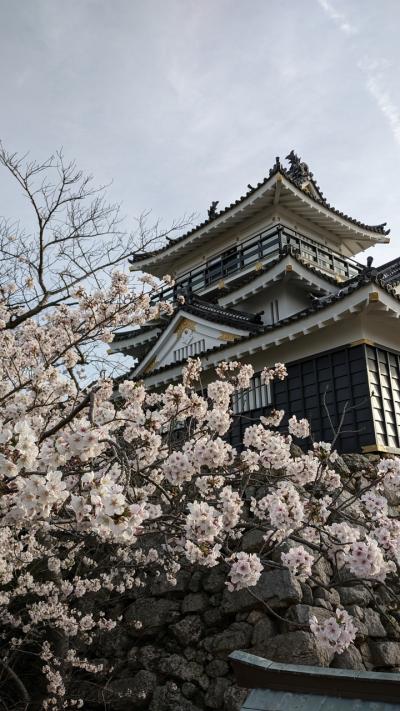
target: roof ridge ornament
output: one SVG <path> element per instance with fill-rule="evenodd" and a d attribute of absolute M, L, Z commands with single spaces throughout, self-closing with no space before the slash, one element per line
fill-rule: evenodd
<path fill-rule="evenodd" d="M 301 159 L 292 149 L 286 157 L 290 164 L 289 170 L 287 171 L 290 178 L 300 187 L 307 181 L 312 180 L 313 175 L 309 169 L 308 165 L 304 162 Z"/>
<path fill-rule="evenodd" d="M 208 220 L 215 219 L 217 215 L 217 207 L 219 203 L 219 201 L 212 201 L 212 202 L 208 210 Z"/>
<path fill-rule="evenodd" d="M 325 205 L 330 207 L 314 178 L 313 174 L 310 170 L 308 164 L 301 160 L 301 159 L 292 149 L 286 157 L 290 164 L 290 169 L 283 171 L 293 184 L 304 192 L 308 193 L 312 198 Z"/>

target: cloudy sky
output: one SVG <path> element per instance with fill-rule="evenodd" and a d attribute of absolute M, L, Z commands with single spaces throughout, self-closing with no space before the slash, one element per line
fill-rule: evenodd
<path fill-rule="evenodd" d="M 378 263 L 399 255 L 400 213 L 399 198 L 400 120 L 399 46 L 400 0 L 172 0 L 0 0 L 0 136 L 7 147 L 43 159 L 59 146 L 100 182 L 112 181 L 111 198 L 122 202 L 129 227 L 140 212 L 149 209 L 167 222 L 193 210 L 203 217 L 211 201 L 219 198 L 221 207 L 243 193 L 248 182 L 257 182 L 267 173 L 277 155 L 284 157 L 293 147 L 308 163 L 329 201 L 340 209 L 370 224 L 386 220 L 392 229 L 392 246 L 375 248 L 374 254 Z M 17 217 L 21 207 L 4 174 L 0 174 L 0 214 Z"/>

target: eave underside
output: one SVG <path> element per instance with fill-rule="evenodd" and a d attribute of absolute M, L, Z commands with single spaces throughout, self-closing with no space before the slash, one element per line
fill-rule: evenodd
<path fill-rule="evenodd" d="M 384 233 L 376 227 L 370 227 L 348 217 L 318 201 L 292 184 L 287 178 L 278 173 L 274 175 L 260 188 L 243 197 L 235 204 L 226 209 L 213 220 L 207 221 L 186 235 L 173 241 L 166 247 L 155 253 L 135 262 L 132 268 L 136 270 L 145 270 L 159 277 L 172 270 L 176 260 L 188 256 L 198 250 L 198 245 L 206 247 L 211 241 L 230 230 L 264 214 L 266 219 L 271 218 L 282 208 L 314 226 L 332 239 L 333 243 L 345 245 L 343 253 L 349 256 L 376 244 L 390 242 Z"/>

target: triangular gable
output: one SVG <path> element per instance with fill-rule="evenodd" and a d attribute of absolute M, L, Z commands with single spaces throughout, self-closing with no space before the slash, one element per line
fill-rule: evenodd
<path fill-rule="evenodd" d="M 292 254 L 278 258 L 274 263 L 262 265 L 262 268 L 249 271 L 241 280 L 236 283 L 232 280 L 232 284 L 227 283 L 225 290 L 221 290 L 219 301 L 220 305 L 226 307 L 233 307 L 258 292 L 262 292 L 286 278 L 298 281 L 308 291 L 312 291 L 322 294 L 335 293 L 341 286 L 339 278 L 324 274 L 315 267 Z"/>
<path fill-rule="evenodd" d="M 175 316 L 148 353 L 138 365 L 134 372 L 134 377 L 146 374 L 157 368 L 187 359 L 189 357 L 195 357 L 222 344 L 235 341 L 236 339 L 248 334 L 250 329 L 246 330 L 228 325 L 216 323 L 194 315 L 181 309 Z"/>

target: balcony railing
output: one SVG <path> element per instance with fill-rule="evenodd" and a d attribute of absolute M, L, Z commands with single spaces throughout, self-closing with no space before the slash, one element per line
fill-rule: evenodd
<path fill-rule="evenodd" d="M 228 249 L 213 257 L 204 264 L 181 275 L 177 280 L 173 289 L 164 289 L 157 298 L 167 300 L 174 298 L 179 291 L 203 292 L 217 286 L 220 281 L 239 273 L 244 272 L 253 265 L 260 264 L 260 267 L 266 265 L 291 248 L 311 264 L 332 276 L 337 276 L 344 280 L 351 278 L 363 271 L 364 266 L 354 260 L 347 258 L 288 227 L 278 224 Z"/>

